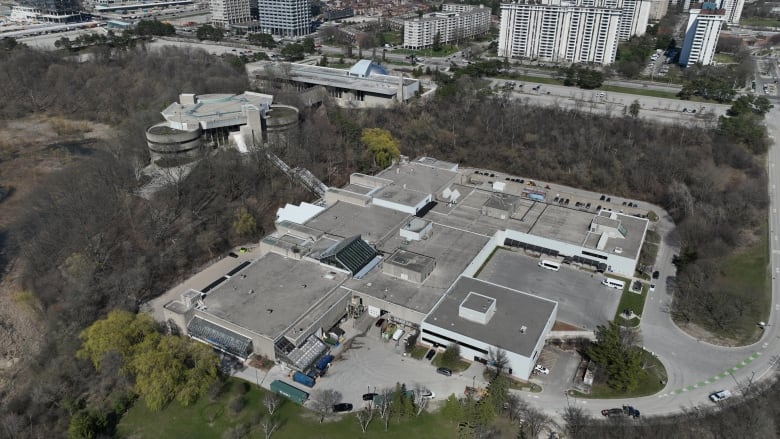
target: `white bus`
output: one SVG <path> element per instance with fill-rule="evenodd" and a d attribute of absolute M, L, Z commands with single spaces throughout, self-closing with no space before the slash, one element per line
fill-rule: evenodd
<path fill-rule="evenodd" d="M 625 285 L 625 282 L 623 281 L 607 277 L 602 281 L 602 285 L 618 289 L 623 289 Z"/>
<path fill-rule="evenodd" d="M 554 271 L 558 271 L 560 268 L 560 264 L 557 263 L 552 261 L 546 260 L 541 260 L 538 264 L 539 267 L 550 270 Z"/>

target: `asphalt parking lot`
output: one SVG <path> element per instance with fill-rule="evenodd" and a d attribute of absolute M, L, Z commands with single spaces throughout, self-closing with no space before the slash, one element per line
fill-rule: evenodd
<path fill-rule="evenodd" d="M 557 272 L 537 267 L 538 259 L 529 257 L 522 253 L 506 250 L 498 250 L 483 268 L 477 278 L 559 302 L 559 306 L 557 319 L 584 329 L 594 329 L 612 319 L 616 311 L 621 295 L 620 290 L 604 287 L 600 283 L 604 276 L 587 272 L 564 264 Z"/>
<path fill-rule="evenodd" d="M 434 392 L 436 396 L 430 405 L 436 405 L 451 394 L 462 395 L 466 385 L 472 386 L 472 382 L 482 386 L 487 385 L 483 381 L 482 374 L 484 366 L 478 363 L 473 363 L 470 368 L 461 373 L 456 373 L 449 377 L 438 374 L 435 366 L 425 359 L 417 360 L 409 356 L 403 356 L 401 348 L 396 346 L 395 342 L 380 340 L 379 329 L 372 324 L 366 335 L 360 335 L 355 337 L 350 348 L 345 350 L 331 366 L 326 375 L 320 378 L 312 391 L 319 389 L 337 389 L 343 396 L 343 402 L 351 403 L 356 407 L 363 407 L 362 394 L 375 392 L 388 387 L 393 388 L 397 382 L 406 384 L 407 388 L 413 388 L 418 384 Z"/>

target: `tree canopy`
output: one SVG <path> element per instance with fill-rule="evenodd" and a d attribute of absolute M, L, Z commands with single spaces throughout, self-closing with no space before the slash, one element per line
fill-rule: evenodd
<path fill-rule="evenodd" d="M 157 327 L 151 317 L 145 314 L 136 315 L 125 311 L 111 311 L 105 319 L 98 320 L 81 333 L 82 347 L 77 353 L 77 357 L 90 360 L 99 372 L 102 368 L 102 359 L 111 352 L 118 353 L 124 365 L 123 369 L 135 378 L 134 390 L 144 401 L 149 408 L 158 411 L 175 398 L 184 405 L 189 405 L 199 398 L 217 378 L 218 360 L 208 346 L 175 336 L 163 336 L 157 331 Z"/>
<path fill-rule="evenodd" d="M 367 128 L 362 130 L 361 136 L 361 140 L 366 147 L 368 151 L 372 156 L 375 165 L 380 168 L 384 168 L 388 166 L 396 159 L 400 156 L 399 141 L 393 137 L 391 133 L 387 130 L 379 128 Z"/>
<path fill-rule="evenodd" d="M 641 360 L 642 356 L 642 350 L 632 344 L 631 329 L 622 327 L 612 321 L 606 326 L 598 326 L 596 330 L 596 342 L 589 347 L 588 352 L 589 357 L 606 370 L 608 377 L 608 385 L 613 388 L 625 391 L 630 391 L 635 389 L 643 372 Z"/>

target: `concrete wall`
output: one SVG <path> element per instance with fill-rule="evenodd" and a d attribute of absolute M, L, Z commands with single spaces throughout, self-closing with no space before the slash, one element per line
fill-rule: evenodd
<path fill-rule="evenodd" d="M 148 127 L 145 134 L 151 158 L 153 162 L 163 158 L 189 158 L 196 159 L 202 157 L 204 153 L 202 144 L 200 127 L 190 130 L 173 130 L 166 121 Z"/>
<path fill-rule="evenodd" d="M 352 173 L 350 176 L 350 183 L 363 186 L 374 188 L 381 188 L 389 185 L 394 182 L 391 180 L 382 178 L 359 173 Z"/>
<path fill-rule="evenodd" d="M 401 212 L 406 213 L 413 215 L 415 214 L 423 207 L 432 200 L 432 195 L 429 194 L 415 205 L 407 205 L 384 199 L 375 197 L 372 198 L 372 203 L 376 205 Z"/>
<path fill-rule="evenodd" d="M 340 201 L 364 207 L 369 205 L 371 201 L 371 197 L 369 196 L 336 188 L 330 188 L 325 194 L 324 199 L 327 205 L 332 205 L 339 201 Z"/>
<path fill-rule="evenodd" d="M 496 247 L 503 244 L 505 237 L 505 231 L 498 230 L 494 235 L 485 245 L 464 270 L 462 274 L 463 276 L 474 277 L 477 272 L 488 259 Z"/>
<path fill-rule="evenodd" d="M 400 305 L 394 304 L 367 294 L 352 290 L 353 295 L 361 298 L 364 306 L 373 306 L 387 312 L 400 319 L 419 325 L 427 314 L 412 310 Z"/>
<path fill-rule="evenodd" d="M 497 347 L 458 333 L 431 324 L 426 321 L 421 324 L 422 333 L 420 340 L 423 345 L 431 346 L 427 339 L 446 346 L 452 343 L 451 342 L 425 332 L 428 330 L 447 337 L 483 350 L 487 352 L 498 349 Z M 501 348 L 505 351 L 508 362 L 507 366 L 512 369 L 512 375 L 523 380 L 527 380 L 530 376 L 535 364 L 534 358 L 524 356 L 520 354 Z M 472 361 L 477 357 L 481 358 L 485 360 L 489 360 L 489 354 L 471 349 L 461 345 L 460 348 L 460 354 L 462 358 Z M 543 347 L 545 338 L 542 335 L 537 343 L 537 347 L 541 344 Z M 537 351 L 541 353 L 541 348 Z"/>

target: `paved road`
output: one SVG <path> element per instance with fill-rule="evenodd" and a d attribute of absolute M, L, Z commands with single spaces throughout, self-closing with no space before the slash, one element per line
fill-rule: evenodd
<path fill-rule="evenodd" d="M 614 92 L 601 92 L 597 90 L 587 90 L 559 85 L 540 84 L 531 82 L 511 81 L 492 79 L 491 85 L 503 90 L 507 82 L 517 83 L 515 89 L 504 91 L 509 98 L 524 100 L 531 104 L 543 106 L 557 106 L 591 113 L 618 116 L 624 114 L 634 101 L 638 101 L 640 105 L 639 118 L 670 124 L 708 126 L 713 126 L 717 121 L 718 116 L 723 115 L 730 106 L 722 104 L 703 104 L 673 99 L 653 97 Z M 696 110 L 695 114 L 689 111 Z"/>

